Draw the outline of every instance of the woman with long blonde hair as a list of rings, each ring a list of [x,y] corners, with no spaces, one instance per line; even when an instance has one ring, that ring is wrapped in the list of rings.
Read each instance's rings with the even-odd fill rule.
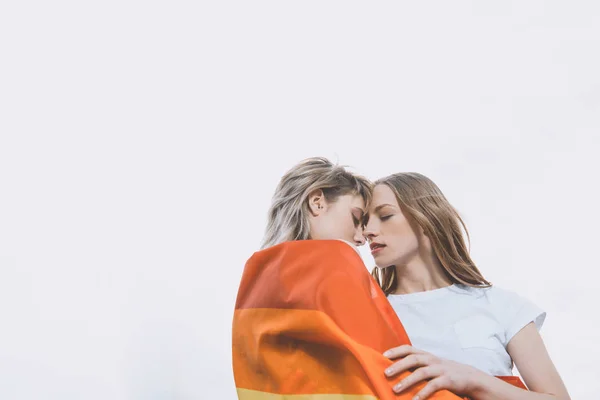
[[[568,400],[569,395],[545,347],[539,332],[545,318],[545,312],[526,299],[510,291],[496,287],[486,280],[469,255],[464,235],[469,236],[464,222],[435,183],[419,173],[398,173],[375,181],[372,200],[365,221],[364,232],[376,264],[372,274],[388,298],[411,340],[411,344],[390,349],[383,354],[396,362],[384,371],[389,378],[408,371],[415,371],[392,388],[394,392],[401,393],[417,384],[427,382],[415,398],[423,400],[442,388],[476,400],[493,399],[530,400]],[[506,383],[494,376],[511,376],[514,364],[517,368],[530,391]]]

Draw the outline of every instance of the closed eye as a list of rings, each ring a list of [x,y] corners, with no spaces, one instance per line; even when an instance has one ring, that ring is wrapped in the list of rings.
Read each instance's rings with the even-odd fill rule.
[[[362,217],[360,222],[362,226],[363,229],[366,228],[367,222],[368,224],[369,216],[368,214],[367,214]]]
[[[392,214],[388,215],[382,216],[380,218],[381,221],[385,221],[392,217],[394,215]]]

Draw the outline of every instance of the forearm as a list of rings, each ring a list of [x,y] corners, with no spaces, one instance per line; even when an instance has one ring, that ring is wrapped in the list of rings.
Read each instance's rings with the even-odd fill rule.
[[[562,398],[558,396],[550,394],[532,392],[519,388],[492,376],[487,375],[477,382],[471,394],[471,398],[474,400],[571,400],[568,398]]]

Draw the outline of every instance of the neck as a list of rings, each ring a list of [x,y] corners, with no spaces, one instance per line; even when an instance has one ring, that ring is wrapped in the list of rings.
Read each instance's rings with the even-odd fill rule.
[[[394,293],[397,294],[406,294],[433,290],[446,287],[452,284],[449,278],[447,277],[441,264],[431,250],[423,254],[419,254],[403,265],[396,265],[397,280],[398,284]]]

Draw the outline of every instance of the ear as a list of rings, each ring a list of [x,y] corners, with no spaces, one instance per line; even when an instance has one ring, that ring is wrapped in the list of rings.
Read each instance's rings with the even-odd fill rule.
[[[323,191],[321,189],[317,189],[309,194],[308,199],[309,210],[313,216],[317,216],[322,214],[326,209],[326,203]]]

